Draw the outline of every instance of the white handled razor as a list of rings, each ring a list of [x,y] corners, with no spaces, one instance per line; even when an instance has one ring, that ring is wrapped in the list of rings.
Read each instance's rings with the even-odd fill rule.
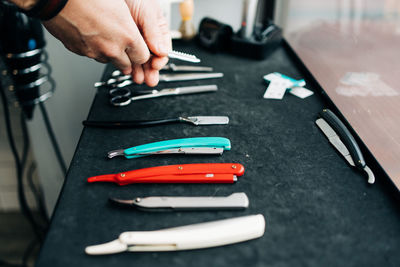
[[[215,221],[196,224],[153,231],[141,231],[123,232],[116,240],[103,244],[86,247],[85,252],[90,255],[100,255],[118,253],[128,251],[132,252],[155,251],[169,251],[197,249],[221,246],[241,242],[262,237],[265,231],[265,220],[262,214],[253,215]]]

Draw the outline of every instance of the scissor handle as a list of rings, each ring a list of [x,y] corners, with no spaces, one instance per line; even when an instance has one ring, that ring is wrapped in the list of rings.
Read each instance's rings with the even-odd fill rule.
[[[115,106],[124,106],[129,105],[132,101],[146,99],[152,98],[159,97],[158,93],[154,93],[156,94],[148,94],[136,96],[130,97],[132,96],[124,96],[126,95],[119,96],[115,96],[110,99],[110,103]]]
[[[110,103],[115,106],[126,106],[130,104],[132,100],[131,101],[131,97],[127,96],[115,96],[110,99]]]
[[[127,88],[115,88],[110,90],[109,91],[109,95],[112,97],[117,97],[115,96],[122,97],[129,97],[131,95],[131,91]]]
[[[203,85],[195,86],[177,87],[176,89],[177,93],[175,94],[192,94],[201,93],[214,92],[218,90],[218,89],[217,85],[213,84],[209,85]]]
[[[121,96],[125,97],[134,96],[144,95],[153,94],[159,91],[155,90],[131,90],[127,88],[114,88],[110,90],[109,89],[109,94],[111,97],[115,97],[117,96],[121,97]]]
[[[111,96],[110,103],[115,106],[125,106],[131,103],[131,93],[130,89],[126,88],[117,88],[119,87],[109,90],[109,95]]]

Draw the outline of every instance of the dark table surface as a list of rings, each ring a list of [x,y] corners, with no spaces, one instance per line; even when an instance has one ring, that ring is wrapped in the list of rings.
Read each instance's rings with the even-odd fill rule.
[[[100,89],[95,98],[88,118],[92,120],[149,119],[172,117],[183,115],[229,115],[230,123],[226,126],[209,126],[197,127],[185,124],[176,124],[138,129],[111,130],[88,128],[84,129],[51,222],[50,228],[37,261],[38,266],[265,266],[400,266],[400,213],[397,193],[383,176],[378,175],[376,184],[368,186],[364,176],[348,166],[344,160],[333,148],[314,123],[318,112],[327,105],[319,93],[303,100],[287,93],[282,101],[262,99],[266,86],[262,76],[277,71],[295,78],[302,78],[304,74],[284,47],[278,49],[265,60],[257,61],[237,57],[226,54],[211,54],[193,45],[176,44],[174,49],[197,54],[202,60],[202,65],[211,66],[225,74],[224,78],[215,80],[160,84],[158,89],[179,85],[209,84],[216,83],[220,89],[216,93],[170,97],[140,101],[125,107],[113,107],[109,105],[107,90]],[[125,253],[103,256],[88,256],[83,252],[86,246],[115,240],[121,232],[153,230],[239,216],[262,213],[266,219],[266,230],[263,238],[229,246],[189,251],[169,252]],[[246,167],[245,174],[234,184],[139,184],[120,187],[109,183],[87,184],[86,179],[91,176],[162,165],[203,162],[240,162]],[[250,200],[250,207],[243,211],[151,212],[117,208],[108,203],[108,197],[132,198],[140,196],[160,195],[181,196],[224,196],[234,192],[246,192]],[[233,148],[220,156],[156,156],[129,160],[122,158],[106,159],[106,151],[162,140],[203,136],[218,136],[230,138]],[[112,70],[109,66],[105,72],[106,76]],[[315,90],[311,84],[308,88]]]

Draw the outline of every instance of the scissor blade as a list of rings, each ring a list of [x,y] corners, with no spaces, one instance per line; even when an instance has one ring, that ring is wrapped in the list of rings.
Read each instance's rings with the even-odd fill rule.
[[[218,90],[218,89],[217,85],[202,85],[200,86],[195,86],[181,87],[175,88],[175,94],[179,95],[184,94],[192,94],[196,93],[213,92]],[[163,89],[161,92],[164,91]]]
[[[159,80],[163,82],[186,81],[191,80],[211,79],[212,78],[219,78],[223,77],[223,73],[185,73],[183,74],[162,74],[159,76]]]
[[[229,122],[229,118],[226,116],[193,116],[191,117],[186,117],[195,125],[209,125],[224,124],[228,124]]]

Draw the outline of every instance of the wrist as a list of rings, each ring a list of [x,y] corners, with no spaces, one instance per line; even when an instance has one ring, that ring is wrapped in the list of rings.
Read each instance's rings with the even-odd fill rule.
[[[23,10],[28,10],[32,8],[36,5],[39,0],[9,0],[7,1],[13,3],[17,6]]]
[[[23,9],[22,11],[28,15],[28,16],[36,18],[43,20],[49,20],[56,16],[64,7],[67,4],[68,0],[25,0],[28,1],[33,1],[35,2],[31,8]],[[17,0],[12,0],[15,1]]]

